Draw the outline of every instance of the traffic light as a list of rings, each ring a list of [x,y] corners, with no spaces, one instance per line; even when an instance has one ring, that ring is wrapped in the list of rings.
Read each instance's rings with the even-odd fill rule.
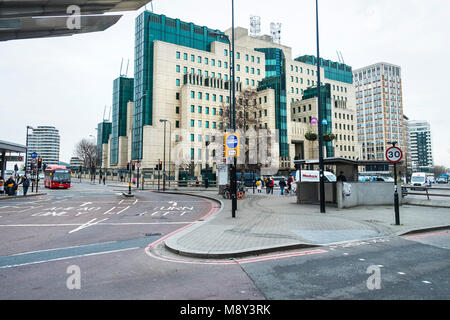
[[[130,167],[130,165],[128,161],[127,163],[127,171],[129,171]]]
[[[159,165],[158,166],[159,170],[162,170],[162,161],[159,161]]]
[[[39,170],[42,166],[42,158],[38,158],[38,168]]]
[[[132,162],[132,171],[135,171],[135,162]]]

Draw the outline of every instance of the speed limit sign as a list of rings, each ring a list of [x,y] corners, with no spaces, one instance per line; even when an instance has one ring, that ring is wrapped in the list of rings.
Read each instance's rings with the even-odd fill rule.
[[[389,162],[393,163],[397,163],[398,162],[402,159],[403,155],[403,154],[400,148],[396,147],[390,147],[390,148],[386,150],[386,158]]]

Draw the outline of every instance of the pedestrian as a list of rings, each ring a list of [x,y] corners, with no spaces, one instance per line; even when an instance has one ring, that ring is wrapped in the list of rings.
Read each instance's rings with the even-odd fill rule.
[[[0,194],[3,194],[4,192],[5,181],[4,181],[2,177],[0,177]]]
[[[30,183],[30,180],[27,178],[26,173],[22,178],[19,184],[22,184],[23,188],[23,195],[26,196]]]
[[[264,184],[266,188],[266,194],[269,194],[270,190],[269,179],[270,178],[266,177],[264,179]]]
[[[16,189],[17,184],[16,183],[13,177],[14,176],[10,176],[10,177],[6,182],[6,191],[9,196],[15,195]]]
[[[292,174],[289,174],[287,181],[287,185],[289,193],[291,193],[292,189],[293,178]]]
[[[107,175],[103,176],[103,183],[105,186],[106,182],[106,176]]]
[[[273,177],[270,177],[268,182],[269,184],[269,193],[272,194],[273,194],[274,187],[275,183]]]
[[[257,189],[257,193],[261,193],[262,185],[262,183],[261,179],[258,179],[256,182]]]
[[[279,181],[280,191],[280,195],[284,195],[284,190],[286,186],[286,182],[285,182],[284,178],[281,178],[280,183]]]
[[[343,175],[343,171],[341,171],[339,176],[337,177],[337,181],[346,182],[347,180],[344,174]]]

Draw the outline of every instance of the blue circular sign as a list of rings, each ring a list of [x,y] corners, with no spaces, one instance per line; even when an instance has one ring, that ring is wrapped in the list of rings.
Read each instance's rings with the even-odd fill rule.
[[[35,158],[39,155],[35,152],[31,153],[31,158]]]
[[[226,143],[228,148],[236,148],[238,144],[238,139],[236,135],[229,135],[227,138],[227,139]]]

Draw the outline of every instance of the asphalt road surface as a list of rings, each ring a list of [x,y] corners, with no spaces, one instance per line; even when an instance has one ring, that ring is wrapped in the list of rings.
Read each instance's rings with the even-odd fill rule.
[[[75,183],[70,190],[46,190],[47,196],[0,201],[0,299],[225,299],[229,300],[270,299],[450,299],[450,231],[445,230],[402,237],[390,237],[367,241],[352,242],[334,246],[275,253],[238,259],[208,260],[181,257],[166,251],[162,244],[163,238],[217,211],[217,204],[206,199],[184,195],[164,194],[147,191],[137,192],[134,198],[125,198],[118,187]]]

